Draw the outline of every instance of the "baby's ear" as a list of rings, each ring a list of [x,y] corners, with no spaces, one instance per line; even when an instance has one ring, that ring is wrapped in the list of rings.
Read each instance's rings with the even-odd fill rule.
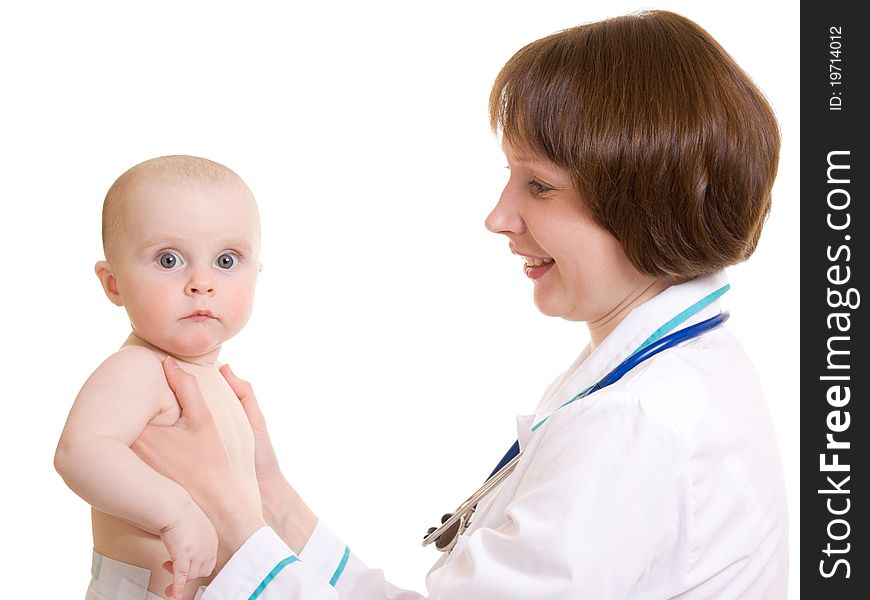
[[[117,287],[117,281],[112,271],[111,265],[106,261],[98,261],[95,265],[95,272],[100,281],[104,291],[109,300],[114,304],[118,306],[123,306],[123,302]]]

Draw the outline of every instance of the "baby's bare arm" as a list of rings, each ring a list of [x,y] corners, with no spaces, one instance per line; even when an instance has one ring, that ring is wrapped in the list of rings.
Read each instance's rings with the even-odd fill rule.
[[[69,487],[96,509],[127,521],[157,536],[189,509],[192,499],[182,487],[144,464],[129,448],[148,422],[174,404],[174,397],[166,384],[159,356],[146,348],[128,347],[111,356],[88,379],[75,401],[60,439],[55,457],[55,466]]]

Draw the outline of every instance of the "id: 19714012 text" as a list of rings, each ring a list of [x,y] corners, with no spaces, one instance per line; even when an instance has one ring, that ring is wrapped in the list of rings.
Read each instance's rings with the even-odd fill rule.
[[[829,83],[831,87],[831,91],[828,104],[830,110],[842,110],[843,104],[843,59],[841,55],[843,51],[842,47],[843,29],[841,26],[833,26],[829,28],[829,42],[828,46],[830,55],[829,60]]]

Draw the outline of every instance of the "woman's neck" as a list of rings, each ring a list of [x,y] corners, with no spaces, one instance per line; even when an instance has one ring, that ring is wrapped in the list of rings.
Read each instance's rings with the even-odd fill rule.
[[[655,279],[647,285],[633,290],[606,314],[596,320],[587,322],[591,340],[591,350],[597,348],[604,340],[633,309],[655,296],[668,287],[669,283],[661,279]]]

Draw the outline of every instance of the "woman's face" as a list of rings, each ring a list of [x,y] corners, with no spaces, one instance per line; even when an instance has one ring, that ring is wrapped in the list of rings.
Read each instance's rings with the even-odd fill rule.
[[[616,238],[596,223],[573,186],[569,174],[542,157],[520,151],[505,141],[503,147],[507,158],[510,177],[496,206],[486,219],[486,226],[491,232],[504,234],[508,239],[511,252],[523,258],[525,275],[534,282],[534,303],[543,314],[591,324],[604,320],[651,285],[654,279],[639,273],[628,260]]]

